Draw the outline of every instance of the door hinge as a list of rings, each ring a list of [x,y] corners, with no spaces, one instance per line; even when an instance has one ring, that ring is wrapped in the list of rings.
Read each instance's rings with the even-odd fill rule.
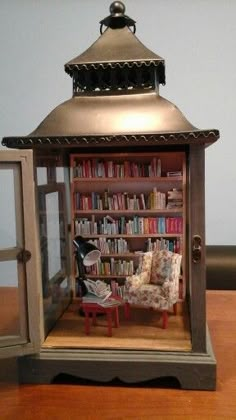
[[[192,259],[194,263],[199,263],[201,260],[202,249],[201,248],[201,243],[202,241],[200,236],[199,235],[195,235],[193,236],[192,253]]]

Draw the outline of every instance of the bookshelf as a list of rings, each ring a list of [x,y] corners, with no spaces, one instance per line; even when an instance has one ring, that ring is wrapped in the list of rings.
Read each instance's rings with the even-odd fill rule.
[[[111,283],[115,281],[122,286],[127,276],[133,274],[137,269],[142,253],[149,250],[165,248],[182,254],[183,258],[181,282],[183,283],[181,290],[185,290],[186,264],[185,250],[186,202],[186,171],[185,152],[136,153],[106,153],[101,155],[96,153],[70,154],[70,162],[72,238],[76,235],[80,235],[92,242],[102,251],[100,262],[88,269],[87,273],[90,279],[102,279]]]

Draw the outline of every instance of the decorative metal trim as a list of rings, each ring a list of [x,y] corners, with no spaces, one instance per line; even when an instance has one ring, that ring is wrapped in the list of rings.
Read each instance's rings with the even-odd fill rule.
[[[130,27],[128,28],[132,27],[133,29],[132,31],[134,35],[136,32],[136,26],[134,21],[133,20],[134,24],[133,22],[131,26],[131,24],[126,26]],[[102,22],[104,21],[101,21],[100,28],[100,33],[101,35],[106,31],[102,29],[104,28],[102,27],[107,26]]]
[[[130,61],[118,62],[96,63],[88,63],[78,64],[74,63],[66,64],[65,66],[65,70],[71,77],[73,74],[74,69],[81,70],[83,69],[86,70],[96,69],[95,70],[101,69],[105,69],[109,67],[113,69],[117,68],[118,66],[121,70],[122,69],[127,66],[129,68],[135,67],[135,66],[139,68],[142,66],[144,66],[148,67],[152,65],[156,67],[162,65],[164,70],[165,68],[165,61],[163,60],[143,60],[139,61]],[[166,83],[164,82],[166,81],[162,82],[160,83]],[[162,77],[165,79],[165,76]]]
[[[122,68],[126,66],[130,68],[134,66],[140,67],[144,65],[147,66],[153,65],[157,67],[161,64],[165,65],[165,60],[141,60],[139,61],[130,61],[112,62],[92,63],[83,63],[79,64],[73,63],[68,64],[70,63],[65,64],[65,69],[67,72],[71,71],[75,68],[79,70],[84,69],[88,70],[92,68],[93,69],[97,69],[101,68],[105,69],[108,67],[114,68],[118,67]]]
[[[163,82],[165,75],[164,66],[157,67],[153,65],[148,66],[143,66],[139,67],[134,66],[130,68],[127,65],[122,68],[118,67],[114,68],[110,67],[97,69],[92,69],[88,70],[83,69],[77,70],[74,66],[73,73],[73,90],[74,94],[83,91],[96,91],[119,90],[137,89],[141,88],[146,89],[154,89],[156,80]]]
[[[41,137],[7,137],[2,140],[2,145],[11,148],[28,148],[54,146],[80,146],[97,145],[102,146],[111,145],[122,145],[127,144],[131,146],[136,145],[167,145],[190,144],[202,144],[215,142],[219,137],[219,130],[205,130],[203,131],[190,132],[170,133],[153,134],[123,135],[89,136],[65,136]]]

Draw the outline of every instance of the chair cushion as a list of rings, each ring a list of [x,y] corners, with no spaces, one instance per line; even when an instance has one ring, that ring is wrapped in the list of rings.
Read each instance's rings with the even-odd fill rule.
[[[124,296],[124,300],[133,305],[135,305],[164,310],[171,308],[178,300],[179,296],[179,279],[182,256],[166,250],[161,251],[149,252],[144,254],[140,268],[144,270],[139,274],[134,275],[127,278]],[[153,284],[149,283],[148,277],[150,277],[151,271],[155,280],[160,282],[160,284],[156,283]],[[151,264],[153,260],[155,264]]]
[[[157,251],[153,252],[152,266],[151,269],[150,283],[158,285],[162,285],[167,280],[173,281],[180,273],[181,255],[172,252],[167,250]]]
[[[125,300],[129,302],[132,305],[136,305],[141,307],[145,307],[164,310],[172,308],[173,304],[178,301],[178,287],[175,287],[175,283],[167,281],[162,286],[160,285],[145,284],[138,288],[131,287],[128,292],[125,296]]]

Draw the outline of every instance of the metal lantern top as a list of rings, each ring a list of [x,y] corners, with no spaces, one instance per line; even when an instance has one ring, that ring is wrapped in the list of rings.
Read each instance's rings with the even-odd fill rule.
[[[135,35],[135,21],[125,14],[125,5],[119,1],[114,1],[110,7],[110,15],[100,22],[100,37],[83,53],[65,64],[65,70],[73,79],[73,97],[55,108],[29,136],[13,137],[4,137],[2,144],[10,148],[63,147],[96,145],[103,146],[113,145],[121,146],[128,143],[137,146],[159,144],[210,144],[217,140],[219,134],[219,130],[200,130],[192,125],[175,105],[159,95],[159,84],[165,84],[165,62],[163,58],[157,55],[144,46]]]

